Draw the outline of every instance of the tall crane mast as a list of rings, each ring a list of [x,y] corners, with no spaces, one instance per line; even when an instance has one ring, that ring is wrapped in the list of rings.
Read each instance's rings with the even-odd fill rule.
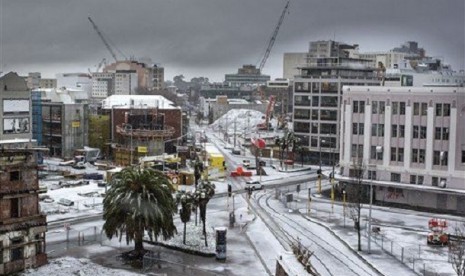
[[[259,66],[260,71],[262,70],[267,60],[275,41],[278,34],[278,32],[283,21],[286,13],[288,9],[290,4],[290,0],[288,0],[285,6],[279,19],[279,21],[276,27],[268,44],[267,48]]]
[[[88,19],[92,25],[94,29],[97,33],[105,45],[107,49],[108,49],[112,56],[115,61],[119,61],[118,60],[115,53],[97,26],[91,18],[92,17],[88,17]]]

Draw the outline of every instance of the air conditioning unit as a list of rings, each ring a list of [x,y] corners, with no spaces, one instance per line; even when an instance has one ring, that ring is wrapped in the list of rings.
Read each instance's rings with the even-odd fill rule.
[[[439,187],[444,188],[446,187],[446,182],[447,181],[444,180],[440,181],[439,186]]]

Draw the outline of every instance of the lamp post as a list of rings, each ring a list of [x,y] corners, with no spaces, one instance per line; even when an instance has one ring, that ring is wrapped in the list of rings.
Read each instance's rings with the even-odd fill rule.
[[[371,254],[371,228],[372,214],[373,194],[373,174],[371,174],[370,179],[370,200],[369,209],[368,228],[368,253]],[[376,155],[375,162],[376,164],[378,160],[378,155],[380,152],[381,154],[383,149],[382,146],[376,146]],[[375,173],[377,172],[377,166],[375,163]]]
[[[344,224],[344,228],[346,225],[346,192],[344,188],[343,193],[343,208]]]
[[[318,193],[321,194],[321,175],[322,171],[321,167],[322,163],[321,165],[322,158],[321,149],[321,144],[323,140],[321,139],[320,138],[319,145],[319,162],[318,179]]]
[[[331,150],[332,174],[330,178],[331,184],[331,191],[330,195],[331,199],[331,211],[333,214],[334,208],[334,201],[335,197],[334,184],[334,176],[335,166],[334,153],[333,144],[331,140],[326,140],[322,139],[320,142],[320,155],[321,153],[321,143],[329,143],[331,148]],[[320,159],[320,165],[321,163],[321,157]],[[320,166],[320,172],[321,170],[321,164]]]

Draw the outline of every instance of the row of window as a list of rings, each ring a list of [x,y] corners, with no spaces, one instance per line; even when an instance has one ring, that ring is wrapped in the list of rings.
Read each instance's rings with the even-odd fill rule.
[[[426,139],[427,133],[427,126],[413,126],[412,130],[413,132],[413,138],[418,139]],[[391,137],[395,138],[399,137],[400,139],[405,137],[405,125],[391,125]],[[435,127],[435,140],[449,140],[449,128]],[[384,137],[384,124],[380,124],[374,123],[371,130],[371,136],[376,137]],[[364,123],[352,123],[352,134],[357,135],[364,135]]]
[[[433,151],[433,165],[444,166],[448,165],[448,151]],[[413,148],[411,152],[411,157],[412,163],[417,163],[424,164],[425,162],[426,151],[423,149],[417,149]],[[394,162],[404,162],[404,148],[391,147],[390,160]],[[352,157],[363,156],[363,145],[353,144],[352,143],[351,154]],[[370,146],[370,158],[373,160],[383,160],[383,152],[377,152],[376,146]],[[464,150],[462,153],[462,161],[464,161],[465,152]]]
[[[426,116],[427,114],[428,104],[424,102],[420,103],[421,102],[413,102],[413,116]],[[451,105],[444,103],[436,103],[435,114],[437,116],[444,116],[446,117],[450,116],[450,111]],[[405,115],[406,106],[406,102],[399,102],[395,101],[391,103],[392,107],[392,115]],[[384,114],[386,105],[385,101],[372,101],[372,114]],[[353,113],[365,113],[365,101],[353,101]]]

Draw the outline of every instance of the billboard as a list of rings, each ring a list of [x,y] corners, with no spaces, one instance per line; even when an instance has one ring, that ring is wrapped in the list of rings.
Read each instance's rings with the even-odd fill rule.
[[[4,99],[3,102],[3,115],[12,115],[25,114],[29,114],[30,108],[30,103],[29,99]]]
[[[28,133],[30,132],[30,124],[29,117],[16,117],[14,118],[4,118],[3,121],[3,134]]]

